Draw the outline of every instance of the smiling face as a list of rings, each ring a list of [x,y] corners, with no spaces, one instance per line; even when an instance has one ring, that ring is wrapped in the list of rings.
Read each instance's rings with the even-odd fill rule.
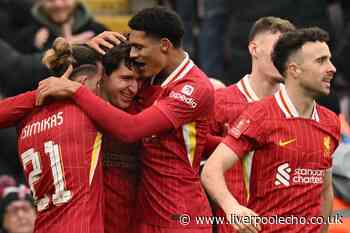
[[[105,92],[109,102],[113,105],[122,109],[126,109],[130,106],[136,95],[138,90],[139,75],[125,66],[124,61],[120,66],[120,67],[112,72],[110,76],[105,76],[103,79],[103,88]]]
[[[161,50],[161,40],[149,35],[142,31],[132,30],[129,37],[129,42],[131,46],[130,54],[130,58],[134,60],[137,66],[139,72],[142,77],[150,78],[157,75],[164,69],[166,62],[165,56]]]
[[[41,2],[44,9],[51,21],[52,21],[56,24],[60,24],[59,25],[63,24],[68,21],[73,13],[76,4],[76,0],[42,0]]]
[[[297,52],[296,56],[297,68],[300,71],[297,71],[299,84],[305,90],[315,97],[318,97],[324,95],[329,95],[331,86],[331,81],[336,73],[336,69],[331,61],[331,54],[328,45],[324,42],[317,42],[309,42],[303,45],[301,49]]]

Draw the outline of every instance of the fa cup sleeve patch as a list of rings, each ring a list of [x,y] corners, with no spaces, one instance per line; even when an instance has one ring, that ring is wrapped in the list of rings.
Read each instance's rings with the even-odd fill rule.
[[[248,128],[250,124],[251,120],[244,116],[242,116],[238,118],[231,127],[229,131],[229,134],[237,139],[241,136],[241,134],[245,132]]]

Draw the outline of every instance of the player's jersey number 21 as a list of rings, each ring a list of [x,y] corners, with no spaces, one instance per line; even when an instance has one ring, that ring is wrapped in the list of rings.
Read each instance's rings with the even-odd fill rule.
[[[34,148],[29,149],[21,154],[21,158],[23,163],[24,170],[26,170],[31,162],[32,165],[32,170],[28,176],[28,181],[34,198],[37,203],[37,207],[38,211],[42,211],[48,207],[51,199],[54,206],[56,206],[67,202],[73,197],[70,191],[66,189],[65,184],[65,180],[63,176],[63,165],[60,156],[60,152],[59,145],[54,143],[53,141],[48,141],[44,143],[44,149],[45,155],[49,156],[50,164],[53,180],[55,191],[50,198],[46,193],[43,198],[38,199],[34,185],[36,183],[39,181],[42,173],[42,166],[40,158],[39,152],[35,151]]]

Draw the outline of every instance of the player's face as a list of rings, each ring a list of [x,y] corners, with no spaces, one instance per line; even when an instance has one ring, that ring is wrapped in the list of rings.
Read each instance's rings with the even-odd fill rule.
[[[161,51],[161,47],[160,40],[149,35],[142,31],[132,30],[129,37],[129,42],[131,45],[130,57],[136,62],[139,72],[142,77],[152,77],[159,74],[165,66],[165,59],[163,54]]]
[[[36,214],[34,209],[28,201],[20,200],[18,201],[13,201],[6,209],[4,216],[4,220],[3,224],[5,229],[9,232],[22,233],[30,233],[34,232],[34,221],[35,223]]]
[[[138,89],[139,79],[139,75],[135,72],[126,67],[123,63],[119,68],[114,71],[109,77],[104,77],[103,82],[103,88],[107,96],[109,102],[113,105],[119,108],[124,109],[128,108],[132,103],[137,93]]]
[[[328,45],[324,42],[309,42],[304,44],[300,52],[300,59],[301,61],[299,65],[300,72],[299,77],[300,77],[299,82],[302,87],[309,93],[315,97],[326,95],[330,94],[331,81],[335,75],[336,69],[331,61],[331,54]]]
[[[73,12],[74,8],[76,4],[76,0],[42,0],[42,4],[45,10],[52,21],[57,24],[62,24],[68,21],[70,18]]]
[[[257,64],[259,71],[260,72],[264,73],[266,77],[270,77],[273,80],[279,82],[283,82],[283,78],[282,76],[275,67],[271,59],[271,55],[275,44],[281,35],[281,33],[279,32],[273,33],[269,32],[265,32],[257,36],[255,40],[257,45],[256,59],[255,61]]]

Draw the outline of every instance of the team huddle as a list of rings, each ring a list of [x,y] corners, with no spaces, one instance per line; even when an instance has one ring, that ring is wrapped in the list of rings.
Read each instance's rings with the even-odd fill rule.
[[[67,232],[81,233],[211,233],[213,226],[209,222],[200,224],[195,220],[199,217],[221,216],[229,220],[232,216],[249,217],[255,221],[217,224],[217,232],[327,232],[328,224],[262,224],[256,220],[258,216],[271,217],[275,216],[317,217],[327,218],[331,213],[333,196],[331,177],[332,155],[338,145],[340,134],[339,120],[334,113],[316,103],[318,97],[329,94],[331,82],[336,71],[331,61],[327,32],[317,28],[296,29],[290,21],[274,17],[264,17],[256,21],[251,30],[248,47],[252,60],[252,71],[235,84],[215,91],[206,74],[197,67],[182,48],[183,24],[177,14],[165,8],[157,7],[142,10],[129,21],[130,32],[127,36],[114,32],[105,32],[95,37],[86,45],[72,45],[59,37],[43,57],[43,63],[56,75],[40,82],[37,90],[2,100],[0,106],[0,127],[17,126],[19,156],[36,204],[38,214],[35,224],[35,233]],[[182,221],[182,216],[189,216],[185,225]],[[200,165],[206,159],[204,167],[200,172]]]

